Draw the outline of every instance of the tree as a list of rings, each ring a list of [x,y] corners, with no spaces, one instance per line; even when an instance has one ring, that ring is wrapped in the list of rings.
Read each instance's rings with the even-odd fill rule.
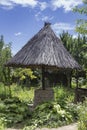
[[[63,30],[63,32],[60,36],[61,40],[62,40],[64,45],[66,48],[75,59],[83,68],[86,72],[87,70],[87,37],[85,36],[80,36],[79,34],[77,38],[73,38],[72,35],[71,36],[68,32],[64,32]],[[83,83],[86,83],[86,80],[84,80],[85,82]]]
[[[2,78],[2,50],[4,45],[3,36],[1,36],[0,39],[0,82]]]
[[[11,51],[11,43],[7,44],[4,43],[4,38],[2,35],[0,38],[0,81],[3,82],[7,82],[8,81],[8,77],[9,69],[4,66],[5,63],[10,59],[12,54]]]
[[[87,61],[86,63],[87,59],[87,40],[86,36],[80,36],[79,34],[77,38],[73,38],[72,35],[71,36],[68,32],[64,32],[63,30],[63,32],[60,36],[61,40],[63,41],[64,45],[70,53],[76,60],[82,67],[83,65],[83,68],[87,68]]]
[[[85,15],[84,18],[85,19],[81,19],[77,20],[76,31],[80,33],[81,34],[87,35],[87,17],[86,19],[87,13],[87,0],[83,0],[83,5],[80,7],[76,7],[72,10],[75,12],[77,12],[81,14]]]

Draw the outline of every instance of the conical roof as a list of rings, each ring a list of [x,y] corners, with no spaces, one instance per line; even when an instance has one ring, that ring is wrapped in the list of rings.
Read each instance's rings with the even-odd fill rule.
[[[70,54],[66,49],[60,39],[56,36],[51,27],[49,23],[45,23],[44,27],[31,39],[30,39],[24,47],[9,61],[8,61],[6,65],[8,66],[19,67],[31,67],[29,66],[40,67],[42,66],[47,67],[54,67],[68,69],[66,68],[74,69],[76,68],[80,68],[80,66]]]

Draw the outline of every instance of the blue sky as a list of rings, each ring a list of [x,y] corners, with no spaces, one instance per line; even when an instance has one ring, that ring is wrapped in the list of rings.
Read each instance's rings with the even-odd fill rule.
[[[12,50],[13,54],[14,54],[21,49],[26,42],[33,36],[44,26],[44,22],[47,21],[51,22],[52,25],[51,25],[56,34],[59,35],[63,30],[67,31],[75,36],[76,34],[74,30],[75,30],[76,20],[80,18],[80,16],[78,13],[74,13],[72,12],[72,8],[76,6],[80,6],[83,4],[82,1],[83,0],[0,0],[0,35],[3,35],[4,37],[5,43],[13,42],[12,43]]]

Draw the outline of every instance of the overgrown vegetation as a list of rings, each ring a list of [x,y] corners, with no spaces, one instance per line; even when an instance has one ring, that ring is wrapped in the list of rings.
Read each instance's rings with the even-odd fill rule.
[[[0,103],[0,118],[3,119],[2,126],[3,127],[4,127],[3,123],[6,124],[7,127],[11,127],[16,126],[16,127],[20,125],[23,129],[24,126],[24,130],[33,130],[37,127],[58,127],[64,125],[69,124],[78,120],[78,106],[73,103],[74,95],[72,90],[69,90],[62,87],[56,86],[58,87],[54,87],[55,96],[55,100],[52,102],[43,103],[43,104],[37,106],[34,111],[30,111],[29,106],[29,102],[30,104],[33,102],[34,92],[34,88],[29,89],[27,88],[22,89],[20,86],[13,85],[12,87],[11,85],[12,96],[11,98],[7,96],[6,98],[1,98]],[[0,89],[0,93],[4,93],[3,89]],[[7,89],[6,90],[8,93]]]

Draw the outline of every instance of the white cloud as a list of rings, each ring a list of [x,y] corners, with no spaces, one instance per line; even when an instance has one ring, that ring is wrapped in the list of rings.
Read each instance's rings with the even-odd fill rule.
[[[37,21],[40,21],[41,16],[41,12],[39,12],[35,14],[35,17]]]
[[[4,9],[12,9],[13,7],[12,1],[11,3],[9,0],[0,0],[0,5],[3,6]]]
[[[54,17],[52,16],[43,15],[41,12],[39,12],[35,14],[35,17],[37,21],[44,21],[44,22],[52,20]]]
[[[40,19],[42,19],[42,21],[46,21],[50,19],[49,18],[48,16],[44,16]]]
[[[7,6],[11,6],[12,4],[10,1],[6,0],[0,0],[0,5]]]
[[[13,3],[21,5],[25,7],[29,6],[34,7],[37,5],[37,1],[35,0],[11,0]]]
[[[33,8],[34,7],[38,4],[38,1],[36,0],[0,0],[0,5],[1,5],[5,7],[10,7],[8,8],[13,7],[17,4],[17,5],[21,5],[21,6],[25,7],[29,6]]]
[[[66,12],[72,10],[73,7],[74,9],[74,7],[82,4],[82,0],[51,0],[51,2],[53,10],[57,10],[55,9],[63,7],[65,11]]]
[[[54,29],[57,34],[58,34],[62,31],[64,30],[65,31],[73,31],[75,27],[75,26],[68,23],[54,23],[56,24],[52,25],[53,31]]]
[[[40,19],[43,21],[49,21],[53,19],[53,15],[52,17],[48,16],[44,16]]]
[[[13,35],[18,36],[19,36],[23,33],[20,32],[18,32]]]
[[[37,7],[42,11],[46,9],[47,8],[52,8],[50,9],[55,10],[62,7],[62,9],[63,7],[65,11],[69,11],[72,10],[73,7],[80,5],[83,3],[82,0],[51,0],[48,2],[44,0],[43,2],[40,2],[40,0],[0,0],[0,5],[9,9],[12,8],[17,5],[21,5],[23,7],[33,7],[31,8]]]
[[[47,2],[39,2],[39,0],[0,0],[0,5],[4,7],[5,8],[11,9],[15,6],[17,5],[21,5],[23,7],[30,7],[34,8],[35,7],[39,7],[41,11],[45,10],[48,6]]]
[[[39,4],[41,11],[45,10],[48,6],[46,2],[39,2]]]

